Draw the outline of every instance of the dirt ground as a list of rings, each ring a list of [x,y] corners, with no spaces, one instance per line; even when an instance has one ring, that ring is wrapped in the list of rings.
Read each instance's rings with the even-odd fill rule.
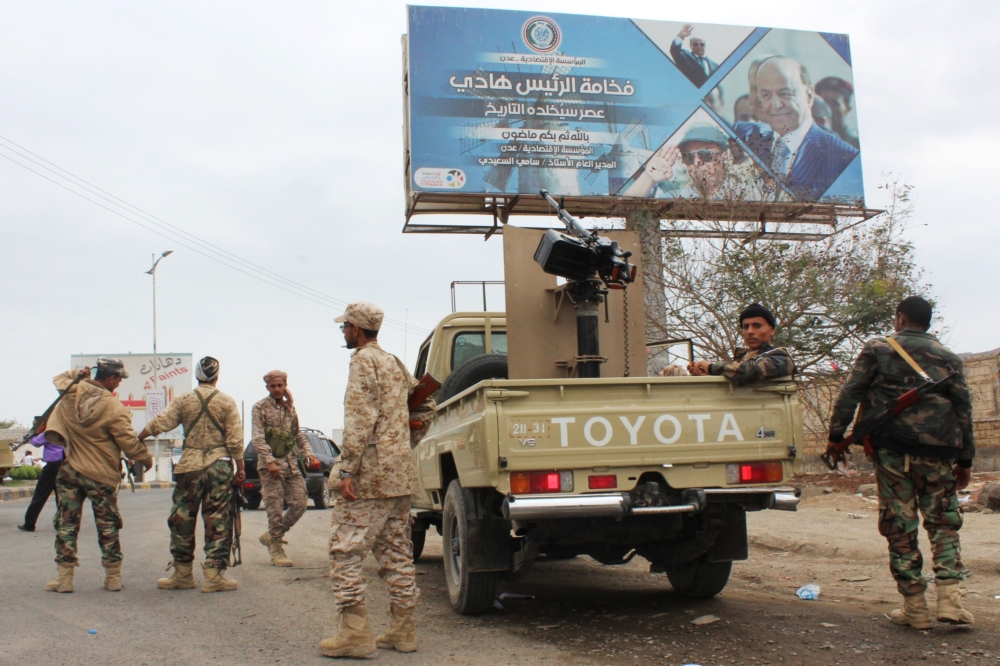
[[[447,609],[447,593],[441,571],[440,540],[432,535],[419,566],[427,612],[421,624],[449,634],[471,629],[497,636],[497,650],[504,650],[503,634],[513,634],[558,648],[560,659],[539,657],[532,663],[753,665],[776,664],[1000,664],[1000,565],[1000,515],[968,514],[962,534],[964,560],[972,574],[965,584],[965,605],[976,615],[976,625],[967,629],[941,625],[924,632],[894,626],[886,616],[900,601],[889,572],[885,542],[876,529],[877,501],[846,493],[868,479],[807,478],[810,488],[797,513],[772,511],[750,514],[751,559],[735,564],[730,584],[722,594],[711,600],[693,602],[674,595],[665,576],[648,574],[648,565],[638,559],[624,566],[605,567],[583,556],[570,561],[536,562],[531,569],[500,585],[500,591],[534,595],[534,599],[503,600],[503,609],[482,618],[460,618]],[[819,585],[822,593],[817,601],[801,601],[794,591],[807,582]],[[692,620],[712,614],[720,621],[698,626]],[[508,663],[501,655],[484,655],[482,663]],[[932,608],[935,600],[933,583],[928,593]],[[929,553],[926,537],[922,537],[922,551]],[[839,489],[823,495],[823,486]]]

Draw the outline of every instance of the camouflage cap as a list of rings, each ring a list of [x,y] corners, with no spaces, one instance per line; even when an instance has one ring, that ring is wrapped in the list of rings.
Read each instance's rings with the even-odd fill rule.
[[[383,320],[384,312],[373,303],[362,301],[349,304],[344,314],[334,320],[338,323],[348,322],[366,330],[371,330],[376,331],[380,329]]]
[[[103,374],[117,375],[123,378],[128,378],[129,376],[125,370],[123,361],[119,359],[108,357],[99,357],[96,362],[97,371]]]
[[[690,128],[679,143],[678,146],[683,149],[684,144],[691,142],[699,142],[715,144],[722,150],[726,150],[729,145],[729,137],[719,127],[704,124],[700,124]]]

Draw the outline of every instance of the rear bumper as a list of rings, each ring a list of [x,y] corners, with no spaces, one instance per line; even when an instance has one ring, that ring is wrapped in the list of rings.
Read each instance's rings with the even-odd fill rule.
[[[627,516],[658,515],[701,512],[709,502],[738,502],[742,499],[762,503],[765,508],[789,511],[797,511],[800,490],[789,487],[752,487],[744,488],[689,489],[683,491],[680,504],[665,506],[632,506],[630,494],[624,493],[602,493],[575,495],[538,495],[518,496],[508,495],[503,502],[502,511],[505,518],[511,520],[531,520],[604,517],[621,518]]]

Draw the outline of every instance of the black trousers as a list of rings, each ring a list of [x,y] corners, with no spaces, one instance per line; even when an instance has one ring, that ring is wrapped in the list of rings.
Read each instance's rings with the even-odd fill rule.
[[[60,469],[62,462],[46,462],[38,479],[37,484],[30,503],[25,513],[24,525],[30,527],[34,527],[38,517],[49,496],[55,488],[57,475]]]

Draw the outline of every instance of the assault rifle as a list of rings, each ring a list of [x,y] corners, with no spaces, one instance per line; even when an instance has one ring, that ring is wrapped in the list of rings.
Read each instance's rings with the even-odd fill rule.
[[[63,396],[74,386],[87,376],[86,374],[80,374],[67,386],[65,390],[61,391],[57,397],[43,413],[43,414],[34,418],[32,426],[29,430],[18,443],[9,445],[12,451],[15,451],[27,444],[32,439],[45,429],[48,419]]]
[[[241,484],[234,484],[234,489],[232,506],[234,514],[233,518],[232,537],[232,542],[229,566],[233,567],[241,565],[242,561],[241,552],[241,543],[240,539],[242,531],[242,519],[241,517],[242,509],[248,505]]]
[[[919,402],[929,393],[944,386],[960,374],[949,366],[949,374],[938,381],[928,381],[902,394],[891,404],[879,410],[870,417],[855,425],[851,433],[839,443],[829,445],[825,453],[819,457],[830,470],[835,470],[839,462],[846,462],[846,455],[851,445],[862,443],[865,453],[870,455],[873,451],[870,439],[870,435],[879,428],[889,422],[909,407]]]

